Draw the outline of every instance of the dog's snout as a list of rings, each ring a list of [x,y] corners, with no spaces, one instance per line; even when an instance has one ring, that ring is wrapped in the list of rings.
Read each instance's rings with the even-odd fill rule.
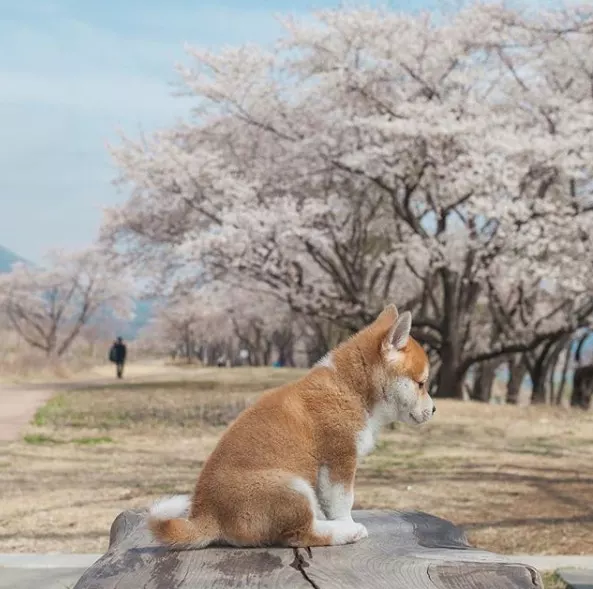
[[[437,406],[433,405],[432,411],[433,415],[436,411],[436,407]]]

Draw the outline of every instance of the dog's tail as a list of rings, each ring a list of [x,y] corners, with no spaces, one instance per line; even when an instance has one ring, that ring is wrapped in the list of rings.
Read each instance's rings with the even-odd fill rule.
[[[219,538],[215,524],[203,521],[199,518],[189,518],[190,506],[190,497],[185,495],[178,495],[157,502],[151,507],[147,522],[150,530],[155,538],[165,544],[173,546],[190,545],[195,548],[202,548],[214,542]]]

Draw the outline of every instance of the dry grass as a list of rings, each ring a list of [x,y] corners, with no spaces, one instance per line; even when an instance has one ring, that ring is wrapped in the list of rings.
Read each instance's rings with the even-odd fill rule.
[[[593,507],[590,496],[593,482],[593,415],[580,412],[554,409],[505,407],[441,401],[435,421],[424,428],[401,427],[383,437],[380,450],[368,458],[358,475],[358,501],[364,506],[405,508],[414,507],[451,520],[465,528],[472,543],[483,548],[505,553],[593,554]]]
[[[0,459],[0,551],[53,551],[98,552],[105,550],[110,522],[124,508],[145,506],[161,495],[190,492],[202,463],[213,448],[224,426],[263,389],[296,377],[299,372],[280,369],[204,369],[186,373],[188,380],[152,383],[128,383],[59,395],[38,412],[24,439],[9,445]],[[556,409],[489,406],[440,400],[434,422],[420,428],[400,426],[383,434],[377,451],[363,462],[357,480],[357,506],[368,508],[410,508],[431,512],[465,526],[473,544],[501,553],[593,554],[593,509],[591,499],[593,476],[593,414]]]

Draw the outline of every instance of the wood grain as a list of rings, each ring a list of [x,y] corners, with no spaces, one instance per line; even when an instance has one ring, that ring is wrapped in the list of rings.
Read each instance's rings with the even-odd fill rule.
[[[525,587],[542,588],[541,580],[533,570],[522,565],[478,564],[466,564],[463,568],[449,565],[430,565],[429,570],[429,576],[435,586],[444,589],[480,589],[493,586],[497,589],[512,589]]]
[[[355,520],[366,524],[370,537],[354,545],[314,549],[310,551],[277,548],[265,549],[239,549],[216,547],[200,550],[168,550],[154,544],[145,525],[145,511],[126,511],[116,518],[111,528],[109,549],[105,555],[84,573],[74,589],[225,589],[229,588],[360,589],[541,589],[543,585],[537,572],[523,565],[510,562],[506,557],[470,548],[463,532],[449,522],[425,513],[405,512],[356,511],[353,515]]]

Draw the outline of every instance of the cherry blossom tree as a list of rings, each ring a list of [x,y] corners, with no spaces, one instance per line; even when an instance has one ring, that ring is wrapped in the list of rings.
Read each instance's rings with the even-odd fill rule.
[[[132,314],[132,283],[121,268],[108,261],[96,248],[73,253],[55,251],[47,255],[47,263],[40,267],[19,263],[14,265],[12,271],[0,277],[0,309],[5,315],[11,327],[30,345],[44,352],[47,356],[56,358],[65,354],[84,328],[95,320],[100,320],[101,314],[108,313],[120,319],[129,319]]]
[[[294,365],[293,353],[295,329],[291,321],[291,313],[287,305],[246,288],[232,289],[225,284],[214,281],[194,290],[179,289],[163,301],[151,322],[142,333],[142,340],[162,341],[162,348],[178,351],[189,361],[198,354],[205,363],[213,363],[223,356],[233,362],[239,362],[239,350],[247,351],[246,361],[252,365],[265,365],[270,363],[274,354],[283,365]]]
[[[188,363],[192,361],[196,355],[198,346],[196,329],[196,325],[200,318],[194,308],[179,304],[170,303],[154,310],[153,315],[147,325],[143,327],[138,336],[139,344],[142,349],[163,354],[169,354],[175,358],[179,354]]]
[[[251,46],[227,49],[218,53],[189,49],[194,66],[181,71],[188,93],[197,100],[191,120],[139,142],[127,140],[113,153],[131,197],[123,206],[106,212],[102,242],[120,250],[142,270],[167,276],[167,284],[191,286],[198,276],[240,294],[247,282],[265,300],[275,299],[300,316],[354,330],[373,318],[388,300],[413,311],[415,334],[429,349],[436,373],[434,385],[439,395],[460,396],[468,371],[516,354],[528,354],[555,338],[563,338],[590,323],[591,311],[593,122],[593,17],[586,7],[533,13],[478,2],[441,18],[368,9],[343,9],[317,13],[315,24],[286,20],[284,36],[272,50]]]
[[[220,347],[225,347],[230,335],[228,318],[221,314],[219,309],[211,307],[200,295],[198,289],[194,291],[173,293],[167,298],[162,299],[155,307],[152,318],[139,335],[141,345],[149,348],[153,351],[170,354],[175,357],[180,356],[188,363],[199,357],[203,362],[208,363],[213,360],[212,353],[208,353],[208,347],[214,348],[214,355]]]

